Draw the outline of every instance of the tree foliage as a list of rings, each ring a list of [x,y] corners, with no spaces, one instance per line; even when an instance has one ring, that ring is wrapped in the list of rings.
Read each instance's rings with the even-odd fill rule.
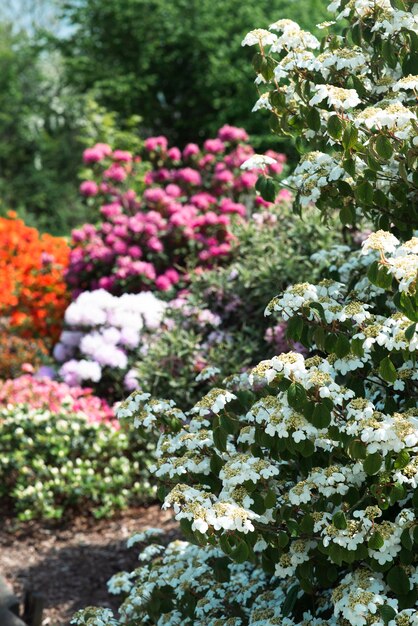
[[[254,22],[268,26],[271,15],[299,17],[300,5],[290,0],[261,0],[255,4],[246,0],[140,0],[108,0],[104,3],[100,0],[68,0],[63,15],[74,28],[66,40],[57,42],[66,59],[67,79],[75,84],[81,92],[92,89],[97,100],[108,108],[119,112],[123,118],[138,113],[143,116],[145,125],[150,132],[164,133],[181,143],[214,134],[220,125],[227,123],[244,126],[251,134],[264,134],[263,123],[254,118],[250,113],[256,90],[251,83],[248,52],[241,49],[241,39]],[[305,26],[312,26],[326,17],[325,3],[321,0],[305,0],[306,13],[300,16]]]

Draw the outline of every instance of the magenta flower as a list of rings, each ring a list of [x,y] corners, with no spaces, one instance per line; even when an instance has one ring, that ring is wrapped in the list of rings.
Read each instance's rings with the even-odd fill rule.
[[[79,189],[81,194],[87,197],[90,196],[96,196],[99,190],[98,186],[94,181],[88,180],[82,182]]]
[[[240,165],[254,154],[244,130],[227,125],[220,129],[216,138],[207,139],[202,148],[192,143],[187,145],[182,152],[176,147],[169,147],[166,137],[150,137],[144,143],[144,158],[152,168],[144,175],[137,165],[142,162],[141,157],[119,149],[113,150],[105,144],[97,144],[83,153],[83,160],[93,166],[91,177],[80,185],[82,192],[97,204],[101,220],[96,226],[88,224],[73,232],[73,246],[66,278],[74,293],[101,288],[105,289],[117,295],[129,291],[181,289],[187,284],[190,272],[200,272],[224,262],[230,254],[234,238],[231,230],[235,221],[248,219],[252,215],[260,214],[259,224],[269,223],[263,209],[268,212],[271,205],[256,194],[254,188],[259,173],[252,171],[241,172]],[[271,152],[277,171],[282,169],[285,157]],[[281,191],[276,202],[285,201],[287,192]]]

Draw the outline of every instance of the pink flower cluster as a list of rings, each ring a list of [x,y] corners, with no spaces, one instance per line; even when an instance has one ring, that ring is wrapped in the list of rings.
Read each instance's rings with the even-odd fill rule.
[[[26,404],[33,408],[45,409],[54,412],[62,411],[63,406],[67,406],[70,412],[81,413],[91,422],[103,422],[110,423],[117,428],[117,423],[113,409],[108,405],[106,401],[92,395],[92,390],[88,388],[70,387],[66,384],[55,381],[48,377],[39,377],[28,374],[16,378],[0,382],[0,405],[6,406],[11,405]]]
[[[84,151],[83,161],[92,168],[92,177],[81,184],[81,193],[98,202],[102,221],[97,225],[87,224],[73,232],[73,245],[66,280],[76,295],[82,291],[102,288],[116,295],[128,292],[135,293],[145,290],[168,290],[175,286],[179,287],[187,281],[188,272],[212,267],[224,261],[230,254],[235,239],[231,228],[234,220],[247,219],[259,206],[263,208],[270,206],[255,193],[254,188],[258,175],[258,171],[241,171],[239,166],[254,153],[245,130],[225,125],[216,138],[205,140],[203,147],[190,143],[182,150],[176,147],[169,147],[166,137],[152,137],[145,140],[143,157],[135,157],[126,151],[116,150],[105,144],[98,144]],[[140,182],[145,191],[138,195],[138,163],[148,162],[151,167]],[[285,155],[268,152],[278,162],[271,166],[275,174],[283,170]]]

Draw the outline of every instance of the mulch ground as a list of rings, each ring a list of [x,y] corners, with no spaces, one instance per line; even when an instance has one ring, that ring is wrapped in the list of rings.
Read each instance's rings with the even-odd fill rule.
[[[134,533],[149,527],[159,527],[166,531],[167,541],[179,535],[178,528],[169,511],[161,511],[159,504],[146,507],[139,507],[128,509],[118,516],[109,520],[95,520],[91,518],[75,518],[57,527],[37,522],[18,524],[10,520],[3,521],[0,530],[0,573],[8,580],[16,595],[22,598],[26,589],[40,593],[44,596],[44,613],[43,626],[69,626],[71,617],[76,610],[91,605],[116,609],[119,603],[118,597],[108,595],[106,583],[112,575],[122,570],[130,571],[138,566],[138,548],[126,549],[126,541]]]

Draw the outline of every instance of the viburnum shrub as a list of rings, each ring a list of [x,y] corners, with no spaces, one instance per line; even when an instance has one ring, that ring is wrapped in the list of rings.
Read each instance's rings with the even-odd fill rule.
[[[363,246],[372,283],[362,276],[363,260],[358,252],[341,267],[341,278],[350,277],[347,284],[327,278],[318,284],[302,283],[291,286],[268,305],[266,313],[288,321],[288,335],[313,351],[309,357],[291,351],[262,362],[250,372],[228,378],[222,388],[214,388],[184,415],[171,403],[152,401],[148,395],[135,392],[119,407],[118,416],[141,428],[165,431],[159,441],[154,475],[161,480],[165,507],[172,507],[186,537],[208,549],[170,546],[154,564],[121,579],[129,596],[121,608],[124,623],[137,624],[161,611],[160,624],[214,624],[359,625],[415,625],[418,617],[417,521],[418,497],[418,435],[416,350],[418,346],[417,237],[402,244],[394,235],[381,231],[371,234]],[[188,559],[201,559],[203,568],[195,578],[185,566]],[[235,589],[245,581],[245,602],[235,603]],[[241,568],[227,565],[231,561],[249,564]],[[175,572],[184,572],[181,585]],[[229,559],[220,558],[217,545]]]
[[[187,281],[188,272],[196,268],[211,267],[222,262],[230,255],[234,240],[231,227],[234,220],[247,218],[257,206],[267,204],[253,191],[260,170],[256,164],[247,172],[239,168],[254,152],[243,129],[226,126],[219,130],[218,138],[206,140],[203,147],[189,143],[182,152],[176,147],[168,147],[166,137],[152,137],[146,140],[143,158],[150,162],[151,170],[143,176],[137,173],[139,159],[127,151],[113,150],[107,144],[98,144],[84,152],[84,161],[92,166],[91,179],[82,183],[81,192],[100,207],[101,221],[98,225],[88,224],[73,232],[73,247],[66,276],[69,285],[76,293],[102,288],[116,295],[128,292],[135,293],[148,289],[166,291]],[[269,153],[269,172],[279,174],[283,169],[285,155]]]
[[[8,320],[9,329],[27,338],[42,337],[53,341],[59,333],[64,312],[68,302],[68,296],[63,273],[69,259],[69,248],[64,239],[46,234],[41,234],[34,228],[26,226],[22,220],[18,219],[14,212],[9,212],[7,217],[0,217],[0,280],[2,285],[0,299],[0,316]]]
[[[418,7],[415,2],[407,0],[334,0],[328,8],[337,13],[337,20],[347,17],[348,23],[339,35],[332,34],[332,22],[320,24],[326,33],[321,41],[289,20],[280,20],[270,25],[269,30],[260,29],[249,32],[242,44],[257,47],[254,64],[261,90],[255,109],[265,108],[271,112],[271,128],[279,134],[293,136],[304,156],[286,183],[296,192],[296,202],[301,209],[313,201],[325,217],[338,209],[343,224],[354,224],[361,216],[366,216],[379,228],[396,227],[406,236],[418,227],[417,189],[418,177],[416,170],[418,148],[416,107],[418,60]],[[269,193],[274,193],[274,180],[267,176],[262,183]]]
[[[165,552],[154,546],[147,554],[156,555],[152,564],[111,582],[111,588],[128,593],[118,620],[108,611],[89,609],[74,618],[76,625],[129,624],[220,626],[418,626],[418,426],[416,357],[418,344],[418,239],[413,232],[417,225],[417,146],[416,87],[418,7],[412,2],[397,0],[337,0],[329,6],[349,23],[341,35],[325,35],[321,43],[292,22],[280,20],[267,29],[250,32],[243,43],[260,46],[255,61],[259,72],[258,83],[272,86],[256,105],[271,108],[276,130],[296,135],[304,155],[289,183],[296,188],[301,208],[315,201],[325,216],[339,209],[342,222],[351,224],[365,216],[378,228],[364,240],[361,252],[350,253],[345,247],[331,253],[331,277],[316,284],[305,282],[292,285],[268,304],[266,314],[287,323],[287,337],[306,346],[307,356],[292,351],[261,362],[251,372],[233,376],[209,392],[185,414],[136,392],[119,409],[120,418],[145,429],[154,426],[164,431],[159,440],[154,474],[163,482],[160,492],[165,507],[172,507],[186,537],[201,547],[170,545]],[[265,195],[274,194],[274,181],[266,175],[258,185]],[[325,259],[319,249],[318,264]]]

